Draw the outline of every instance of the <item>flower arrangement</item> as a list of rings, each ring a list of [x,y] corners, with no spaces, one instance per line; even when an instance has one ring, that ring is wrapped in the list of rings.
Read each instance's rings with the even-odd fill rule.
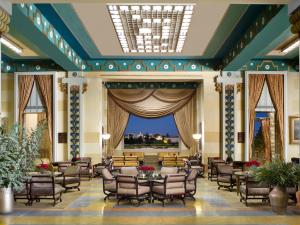
[[[49,165],[47,164],[42,163],[42,164],[37,165],[36,167],[41,170],[44,169],[44,170],[48,170],[49,169]]]
[[[139,170],[144,171],[153,171],[156,169],[152,166],[141,166],[140,165]]]
[[[252,160],[250,161],[245,163],[245,166],[248,167],[258,167],[262,164],[256,160]]]

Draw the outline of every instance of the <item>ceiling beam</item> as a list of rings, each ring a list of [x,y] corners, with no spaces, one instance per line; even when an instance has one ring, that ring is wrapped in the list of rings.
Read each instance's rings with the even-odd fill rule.
[[[33,4],[23,4],[19,5],[13,5],[13,15],[12,20],[10,26],[10,34],[32,48],[35,52],[41,52],[45,55],[52,59],[65,70],[81,70],[82,60],[50,23],[46,19]]]
[[[253,23],[251,27],[247,30],[240,40],[238,40],[233,48],[229,50],[223,60],[221,68],[224,70],[239,70],[243,65],[247,64],[250,60],[255,58],[255,56],[268,46],[271,41],[275,39],[288,29],[290,25],[287,14],[287,6],[267,6],[265,12],[264,10]]]

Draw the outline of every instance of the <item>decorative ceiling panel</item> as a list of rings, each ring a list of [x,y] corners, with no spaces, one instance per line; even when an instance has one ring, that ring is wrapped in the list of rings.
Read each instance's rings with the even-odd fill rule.
[[[155,52],[166,53],[181,52],[183,48],[193,13],[194,4],[167,4],[163,5],[151,4],[142,5],[136,4],[108,4],[107,6],[116,32],[121,46],[124,53],[133,52],[150,53]]]

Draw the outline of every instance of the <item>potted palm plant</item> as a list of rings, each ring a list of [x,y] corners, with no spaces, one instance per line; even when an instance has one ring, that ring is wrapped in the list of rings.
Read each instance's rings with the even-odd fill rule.
[[[14,125],[12,129],[8,132],[5,132],[1,127],[0,138],[0,213],[9,213],[13,211],[13,192],[14,190],[18,191],[23,187],[23,183],[29,178],[28,173],[34,170],[34,161],[39,155],[39,146],[43,131],[45,126],[44,123],[40,123],[34,131],[33,129],[30,133],[26,133],[25,129],[21,128],[17,125]]]
[[[274,162],[269,162],[258,168],[254,172],[254,176],[257,181],[268,184],[272,189],[269,195],[270,202],[272,209],[272,211],[280,213],[285,212],[287,208],[288,200],[289,196],[286,190],[287,187],[293,187],[297,184],[298,178],[297,172],[297,168],[290,163],[288,163],[278,160],[272,161]]]

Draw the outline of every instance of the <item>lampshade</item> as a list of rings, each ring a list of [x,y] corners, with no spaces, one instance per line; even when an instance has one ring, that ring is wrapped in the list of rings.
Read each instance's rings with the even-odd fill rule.
[[[196,140],[200,140],[202,135],[200,133],[196,133],[192,135],[193,139]]]
[[[111,136],[110,134],[106,133],[104,134],[102,134],[102,139],[105,140],[109,140]]]

